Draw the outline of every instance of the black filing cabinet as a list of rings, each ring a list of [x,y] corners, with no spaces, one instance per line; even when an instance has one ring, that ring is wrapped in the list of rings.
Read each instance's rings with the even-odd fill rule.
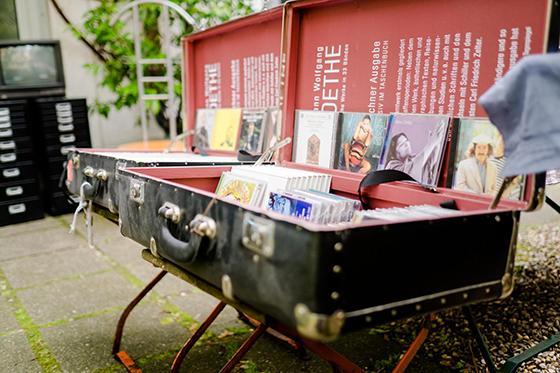
[[[86,99],[43,98],[35,100],[35,111],[36,117],[40,124],[41,131],[36,137],[37,144],[42,153],[41,158],[41,165],[44,188],[44,203],[46,211],[52,215],[57,215],[74,211],[76,206],[59,186],[59,182],[68,151],[73,148],[87,148],[91,147]]]
[[[43,212],[38,174],[33,151],[33,130],[28,114],[28,101],[22,100],[18,101],[0,101],[0,226],[42,218]]]

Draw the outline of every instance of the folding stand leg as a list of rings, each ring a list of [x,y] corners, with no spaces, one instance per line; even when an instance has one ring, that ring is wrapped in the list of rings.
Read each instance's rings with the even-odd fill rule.
[[[235,353],[232,357],[226,364],[218,373],[227,373],[231,371],[243,357],[254,344],[258,339],[266,330],[267,326],[261,323],[253,332],[249,337]]]
[[[480,351],[486,363],[488,369],[490,373],[497,373],[498,371],[489,351],[488,347],[478,326],[471,311],[470,306],[463,306],[462,309],[463,313],[467,320],[470,328],[475,338]]]
[[[181,365],[186,356],[192,348],[208,328],[218,316],[222,311],[227,304],[223,302],[219,302],[210,314],[198,328],[195,332],[187,341],[176,355],[171,368],[171,373],[178,373]]]
[[[558,213],[560,214],[560,205],[559,205],[553,200],[547,196],[545,196],[545,202]]]
[[[337,352],[326,345],[322,343],[309,340],[303,339],[303,344],[311,351],[321,358],[327,361],[331,365],[333,372],[356,373],[365,373],[363,369],[358,366],[350,360]]]
[[[392,373],[401,373],[405,371],[412,360],[417,353],[427,337],[429,332],[431,322],[433,318],[432,314],[425,317],[420,330],[417,335],[415,339],[401,358],[398,363],[393,370]]]
[[[507,373],[511,373],[516,371],[525,361],[529,360],[539,353],[543,352],[558,343],[560,343],[560,333],[554,335],[548,339],[538,344],[515,356],[508,359],[499,372]]]
[[[138,304],[152,289],[167,273],[167,271],[163,270],[155,276],[146,286],[129,304],[122,313],[119,319],[116,330],[114,340],[112,352],[116,359],[124,365],[127,370],[132,373],[141,373],[142,371],[135,363],[133,359],[124,351],[119,350],[122,338],[124,326],[128,317],[131,312]]]

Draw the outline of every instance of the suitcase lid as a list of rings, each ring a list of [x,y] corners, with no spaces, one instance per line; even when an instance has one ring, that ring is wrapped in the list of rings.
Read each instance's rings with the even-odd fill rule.
[[[328,110],[352,112],[388,113],[395,112],[437,114],[441,113],[464,117],[486,117],[485,111],[477,103],[478,97],[508,70],[525,52],[536,53],[546,52],[549,35],[552,0],[523,0],[487,2],[483,0],[442,2],[437,0],[419,2],[383,0],[374,2],[362,0],[303,0],[286,3],[283,22],[282,59],[285,63],[282,67],[283,83],[280,93],[283,123],[282,138],[294,136],[295,110]],[[523,203],[518,204],[520,208],[536,208],[544,190],[542,181],[529,176]],[[292,145],[281,148],[280,159],[285,161],[292,159]]]
[[[227,22],[203,31],[187,35],[182,39],[183,53],[183,87],[184,117],[186,121],[185,130],[195,130],[196,110],[202,108],[260,108],[278,106],[278,78],[282,24],[282,7],[278,7]],[[260,72],[261,77],[271,82],[267,91],[251,89],[252,83],[248,80]],[[258,64],[272,64],[271,69],[262,69]],[[220,151],[211,151],[217,154],[234,154],[234,152]],[[192,137],[188,137],[186,147],[192,146]],[[247,61],[247,67],[243,66]]]

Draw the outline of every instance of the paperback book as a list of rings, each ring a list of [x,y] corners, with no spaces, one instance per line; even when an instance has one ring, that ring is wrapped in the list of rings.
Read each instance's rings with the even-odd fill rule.
[[[226,109],[217,109],[215,113],[215,122],[211,137],[210,148],[214,150],[219,150],[236,151],[237,146],[241,121],[241,109],[236,109],[228,108]]]
[[[247,152],[257,154],[262,152],[263,142],[264,128],[266,116],[266,109],[243,109],[242,115],[241,129],[239,143],[239,149],[247,151]]]
[[[216,118],[216,113],[217,109],[197,109],[196,114],[195,129],[194,144],[197,148],[204,149],[210,149],[210,141],[215,124]]]

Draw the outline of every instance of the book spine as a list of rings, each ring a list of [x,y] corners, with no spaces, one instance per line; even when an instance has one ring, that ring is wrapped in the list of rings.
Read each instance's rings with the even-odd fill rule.
[[[343,116],[343,112],[337,112],[334,117],[333,139],[332,144],[330,166],[331,169],[336,169],[339,163],[341,139],[341,132]]]

